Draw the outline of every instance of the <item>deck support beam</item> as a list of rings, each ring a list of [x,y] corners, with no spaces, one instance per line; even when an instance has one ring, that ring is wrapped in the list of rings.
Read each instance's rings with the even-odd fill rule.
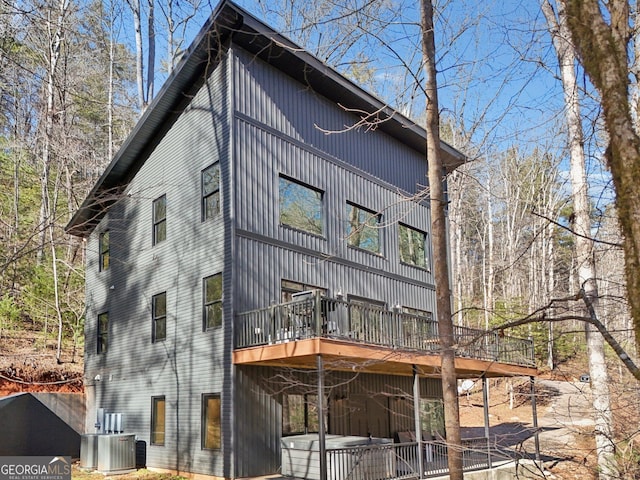
[[[414,414],[415,436],[417,444],[417,456],[419,472],[418,479],[423,479],[425,471],[423,458],[422,437],[420,411],[420,381],[416,364],[412,366],[413,373],[413,382]]]
[[[485,375],[482,376],[483,400],[484,422],[484,428],[485,436],[487,444],[487,452],[488,468],[492,469],[491,448],[490,432],[489,411],[489,386],[488,381]]]
[[[530,375],[530,388],[531,396],[532,414],[532,418],[534,430],[535,454],[535,459],[539,466],[540,463],[540,447],[538,426],[537,409],[536,399],[535,384],[535,377]]]

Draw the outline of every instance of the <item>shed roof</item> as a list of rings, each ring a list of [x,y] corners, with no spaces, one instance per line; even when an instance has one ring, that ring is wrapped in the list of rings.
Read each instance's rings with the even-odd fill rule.
[[[291,77],[303,83],[326,98],[356,111],[369,112],[378,128],[426,156],[426,135],[424,129],[355,84],[305,50],[271,28],[231,1],[221,0],[155,98],[146,110],[65,229],[71,234],[84,237],[90,234],[111,205],[116,201],[162,138],[187,106],[191,99],[207,78],[207,74],[217,66],[224,48],[231,41],[272,65]],[[440,142],[446,171],[452,171],[465,161],[464,155],[446,143]]]

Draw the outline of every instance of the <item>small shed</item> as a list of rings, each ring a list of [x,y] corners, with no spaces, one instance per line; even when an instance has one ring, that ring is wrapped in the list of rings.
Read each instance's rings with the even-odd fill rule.
[[[2,428],[0,432],[0,456],[70,456],[74,458],[79,458],[80,450],[80,433],[69,425],[69,418],[64,419],[30,393],[20,393],[0,398],[0,424]],[[65,397],[64,401],[54,402],[48,402],[50,406],[76,404],[78,415],[84,411],[84,400],[82,395],[76,393],[74,397]],[[51,396],[47,400],[54,400]]]

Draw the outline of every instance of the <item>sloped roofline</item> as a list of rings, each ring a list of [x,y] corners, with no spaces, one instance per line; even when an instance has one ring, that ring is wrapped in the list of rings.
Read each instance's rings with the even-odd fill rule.
[[[231,1],[222,0],[215,9],[162,87],[66,227],[67,232],[84,238],[93,231],[107,210],[123,193],[127,186],[164,135],[177,119],[206,79],[207,73],[217,66],[226,47],[231,41],[272,65],[332,101],[354,111],[370,112],[372,121],[376,122],[378,128],[426,156],[426,135],[424,129],[355,84],[305,50],[271,28]],[[465,156],[445,142],[440,142],[446,169],[449,173],[466,161]]]

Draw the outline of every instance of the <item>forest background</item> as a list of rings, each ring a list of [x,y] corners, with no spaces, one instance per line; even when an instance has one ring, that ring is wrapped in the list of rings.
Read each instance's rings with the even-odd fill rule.
[[[28,329],[43,333],[34,348],[46,348],[48,338],[54,339],[57,360],[61,363],[63,347],[72,347],[72,360],[81,361],[83,344],[84,304],[83,260],[86,253],[82,240],[64,234],[64,227],[113,156],[216,5],[206,0],[15,0],[0,0],[0,339]],[[544,310],[544,320],[512,327],[508,334],[534,338],[539,367],[551,369],[565,360],[585,355],[584,324],[576,320],[552,321],[584,307],[571,299],[580,289],[577,272],[564,102],[558,62],[540,2],[444,0],[434,3],[442,138],[466,154],[470,161],[450,176],[448,183],[452,282],[455,324],[483,328],[498,328]],[[425,101],[419,11],[414,2],[403,0],[242,0],[239,4],[405,115],[422,124]],[[632,356],[634,352],[633,328],[626,301],[623,252],[613,202],[614,194],[603,156],[607,142],[597,93],[577,63],[592,224],[600,304],[600,320]],[[630,74],[631,95],[637,97],[636,77]],[[620,362],[611,356],[610,369],[620,371]]]

